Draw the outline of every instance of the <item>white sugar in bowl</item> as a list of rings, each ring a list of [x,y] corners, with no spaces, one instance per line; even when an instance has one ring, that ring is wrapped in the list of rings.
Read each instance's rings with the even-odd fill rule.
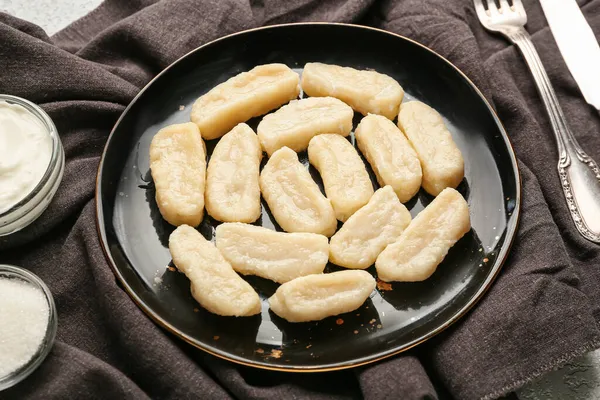
[[[44,360],[53,346],[57,328],[57,316],[55,304],[50,290],[38,276],[22,268],[14,266],[0,264],[0,391],[9,388],[29,376]]]

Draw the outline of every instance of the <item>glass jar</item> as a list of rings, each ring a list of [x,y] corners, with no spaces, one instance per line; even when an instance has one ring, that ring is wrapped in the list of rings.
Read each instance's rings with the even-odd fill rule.
[[[55,305],[52,294],[46,284],[36,275],[22,268],[14,266],[0,264],[0,279],[13,279],[23,281],[42,291],[48,303],[49,312],[48,317],[48,323],[44,337],[37,351],[29,361],[19,368],[6,376],[0,376],[0,391],[13,386],[27,377],[41,364],[49,353],[54,343],[57,329],[57,314]]]
[[[44,174],[39,182],[29,194],[9,209],[4,212],[0,213],[0,236],[8,235],[24,228],[33,222],[43,213],[50,203],[56,192],[63,176],[65,161],[64,150],[59,135],[53,122],[46,112],[38,106],[27,100],[14,96],[0,94],[0,101],[5,101],[10,104],[18,105],[22,107],[39,120],[46,129],[52,140],[52,152],[49,164]]]

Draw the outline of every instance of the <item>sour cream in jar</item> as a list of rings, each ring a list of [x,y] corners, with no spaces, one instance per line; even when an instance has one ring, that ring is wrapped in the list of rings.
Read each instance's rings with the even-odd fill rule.
[[[52,139],[42,121],[26,109],[18,104],[10,104],[5,101],[0,101],[0,213],[5,212],[29,195],[40,182],[49,166],[52,155]]]

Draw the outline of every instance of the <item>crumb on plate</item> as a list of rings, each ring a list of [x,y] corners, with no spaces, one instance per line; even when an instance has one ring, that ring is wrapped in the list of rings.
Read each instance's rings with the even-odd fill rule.
[[[390,291],[393,290],[392,285],[389,283],[382,281],[378,279],[377,282],[377,288],[380,290],[386,291]]]
[[[272,350],[271,351],[271,357],[279,359],[282,355],[282,350],[274,349]]]

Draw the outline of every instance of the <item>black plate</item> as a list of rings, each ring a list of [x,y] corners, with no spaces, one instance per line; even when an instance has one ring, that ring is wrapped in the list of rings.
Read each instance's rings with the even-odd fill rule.
[[[242,32],[215,41],[193,51],[170,66],[145,87],[124,112],[109,137],[99,169],[97,185],[97,213],[99,232],[107,258],[121,284],[143,311],[164,328],[205,351],[232,361],[264,368],[299,371],[318,371],[350,367],[374,361],[412,347],[439,332],[465,314],[491,284],[505,259],[515,233],[519,213],[520,183],[515,157],[504,129],[490,106],[469,79],[440,55],[409,39],[379,30],[351,25],[311,23],[275,26]],[[367,302],[355,312],[313,323],[290,324],[271,313],[265,299],[276,290],[277,284],[255,277],[247,278],[263,299],[262,315],[248,318],[231,318],[215,316],[201,309],[190,296],[189,283],[184,275],[167,268],[171,260],[167,247],[168,234],[174,229],[161,218],[156,205],[149,169],[148,150],[153,134],[166,125],[188,121],[191,106],[195,99],[226,79],[260,64],[283,62],[300,73],[304,63],[317,61],[374,70],[393,76],[406,89],[406,99],[416,98],[432,106],[442,114],[465,158],[465,179],[458,188],[469,202],[473,229],[453,247],[434,275],[422,283],[394,283],[391,288],[380,285]],[[432,199],[422,191],[406,204],[414,217]],[[217,222],[207,216],[199,228],[207,239],[212,239]],[[263,212],[258,224],[278,229],[263,202]],[[216,141],[209,141],[207,147],[210,156]],[[301,154],[302,161],[307,165],[306,154]],[[256,128],[258,118],[249,124]],[[319,176],[313,171],[313,176],[321,184]],[[338,269],[330,265],[328,271]]]

